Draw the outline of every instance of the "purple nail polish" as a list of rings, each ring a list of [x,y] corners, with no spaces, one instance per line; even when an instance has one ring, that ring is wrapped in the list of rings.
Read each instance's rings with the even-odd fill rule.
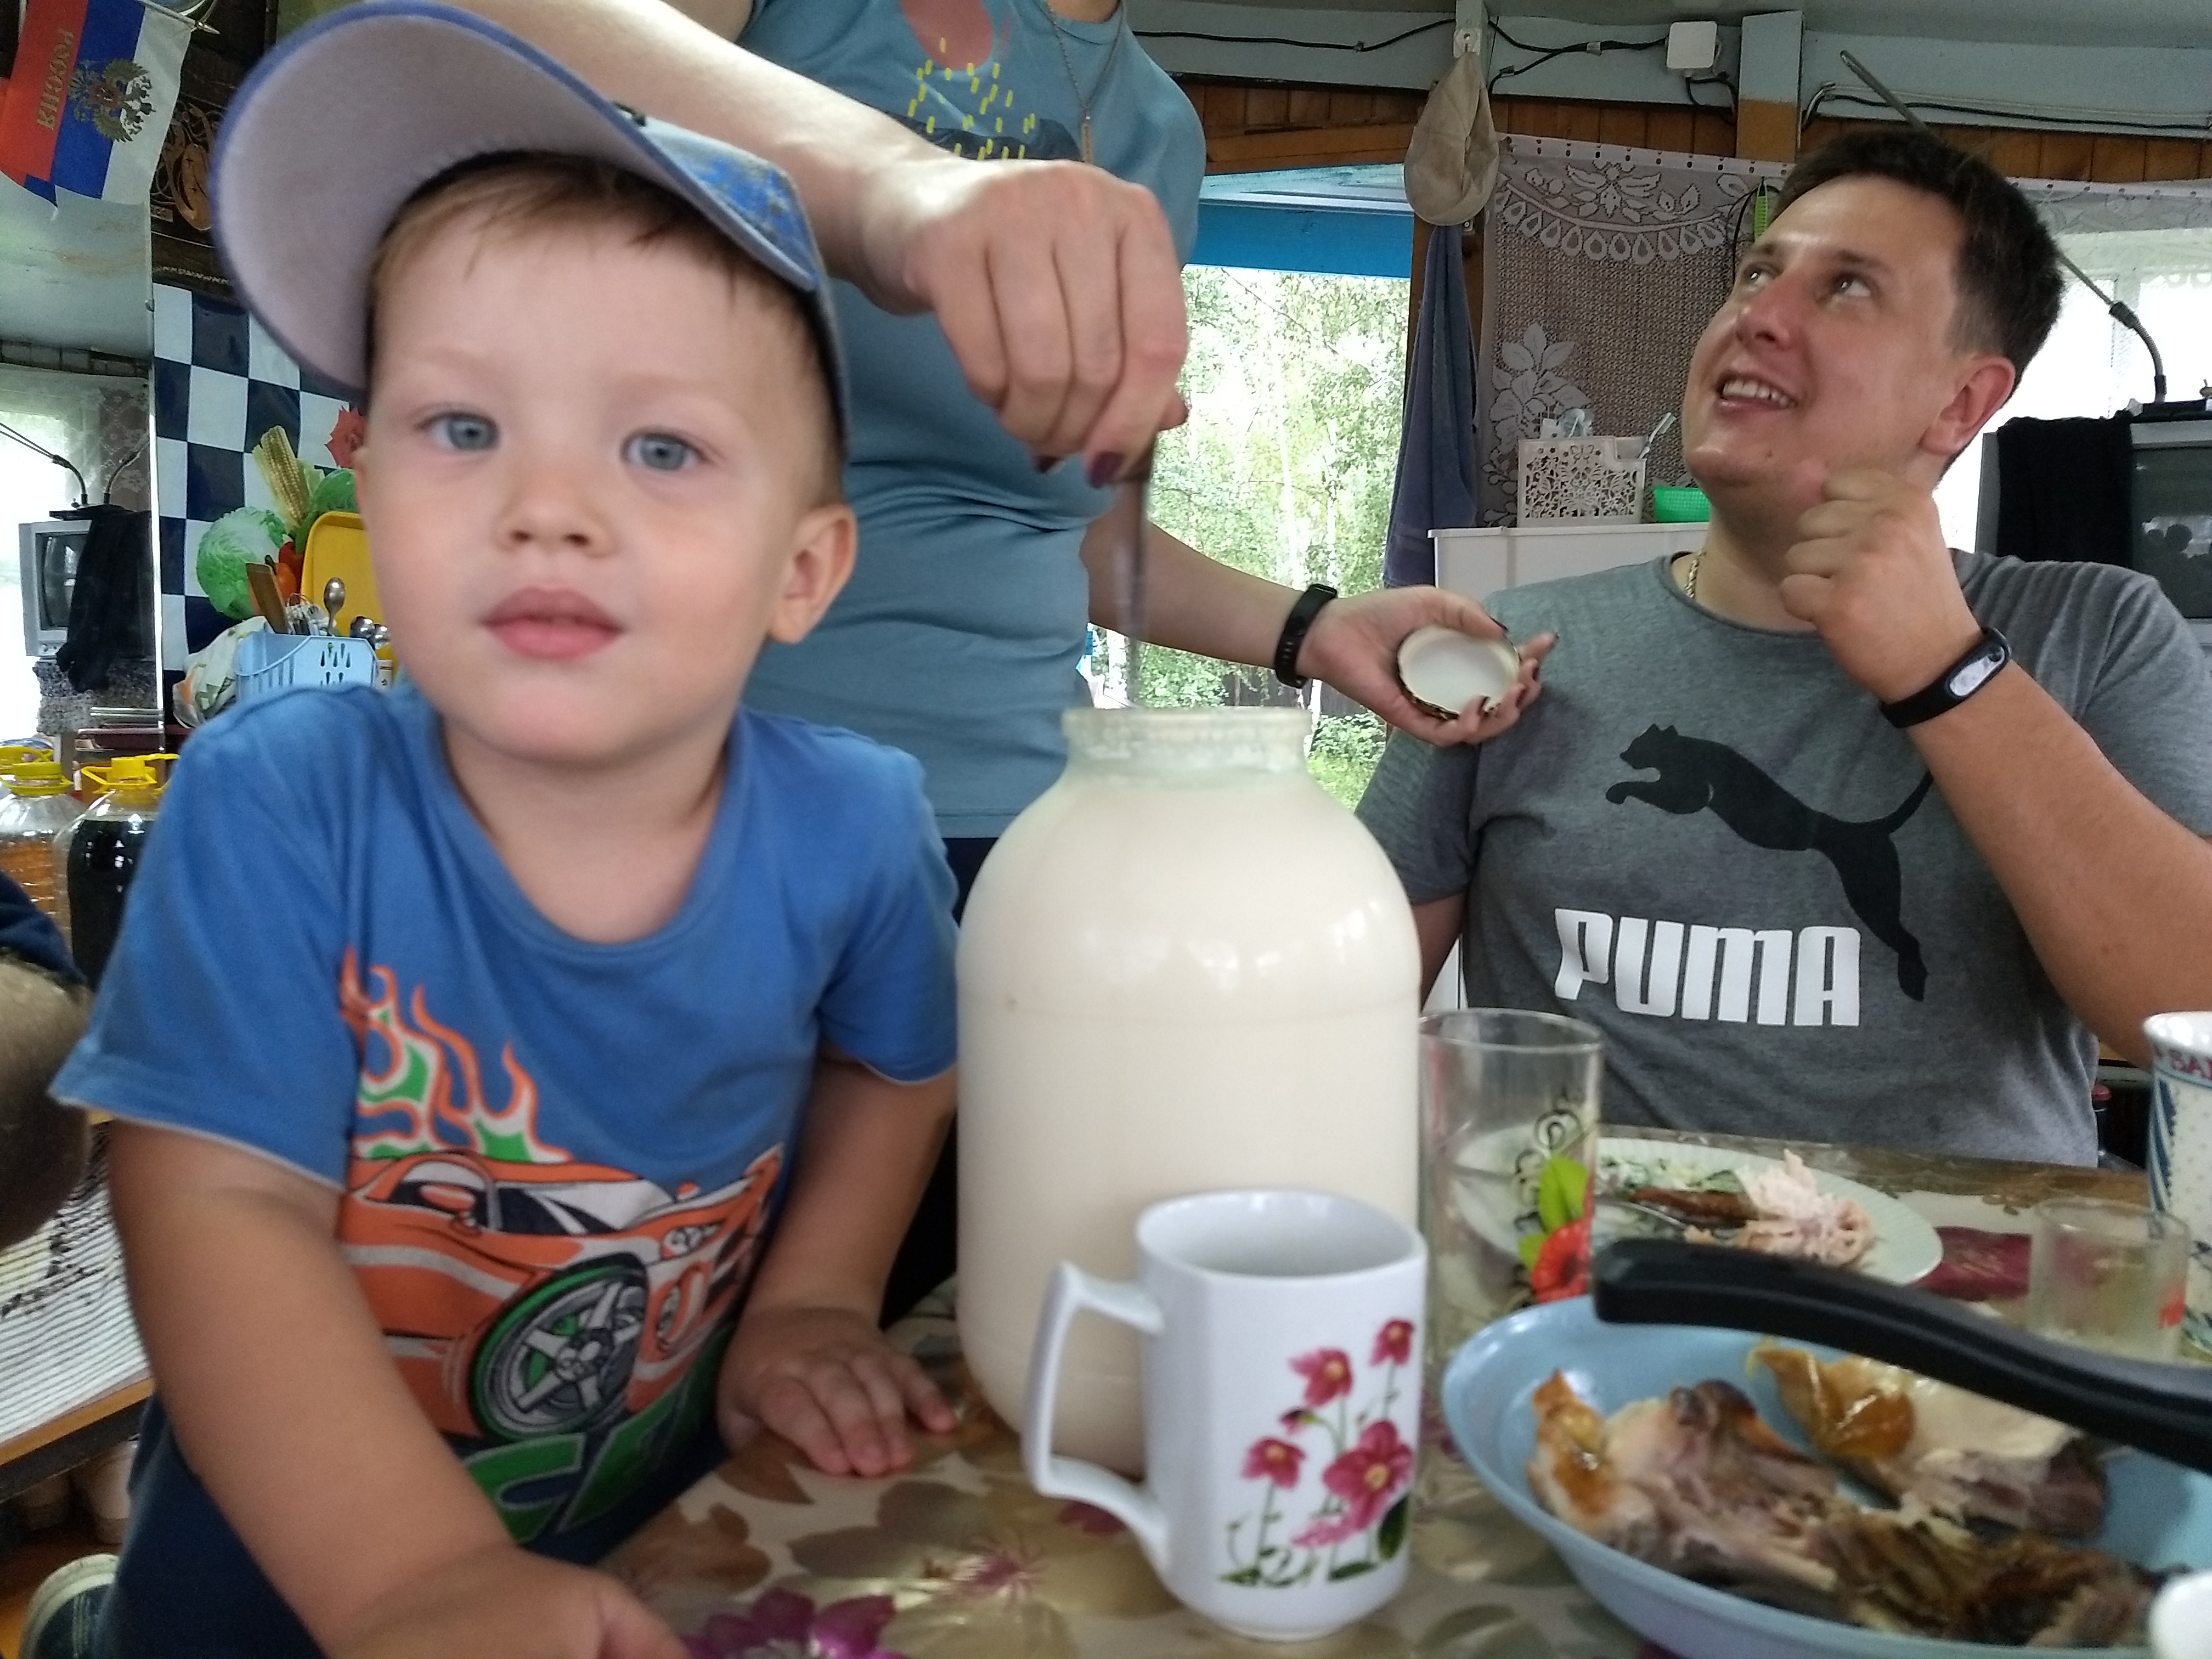
[[[1103,488],[1114,483],[1122,471],[1125,458],[1119,453],[1102,453],[1091,460],[1086,472],[1087,480],[1093,488]]]

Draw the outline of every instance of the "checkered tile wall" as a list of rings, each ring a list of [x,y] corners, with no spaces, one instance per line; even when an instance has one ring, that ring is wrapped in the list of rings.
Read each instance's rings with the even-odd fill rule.
[[[155,497],[160,554],[164,670],[180,672],[186,654],[204,646],[228,623],[204,599],[193,569],[200,535],[209,523],[240,505],[274,507],[249,449],[270,427],[281,427],[303,459],[321,468],[333,464],[325,446],[345,398],[293,362],[241,307],[179,288],[155,285],[153,386]]]

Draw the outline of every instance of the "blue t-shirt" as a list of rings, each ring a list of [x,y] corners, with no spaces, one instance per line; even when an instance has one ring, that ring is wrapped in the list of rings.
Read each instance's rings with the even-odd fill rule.
[[[229,714],[195,738],[167,794],[87,1036],[55,1082],[56,1094],[130,1120],[196,1131],[254,1150],[341,1190],[337,1234],[404,1380],[520,1539],[550,1550],[627,1505],[698,1425],[710,1420],[717,1358],[763,1249],[820,1047],[826,1043],[900,1083],[934,1078],[954,1061],[951,884],[910,759],[855,736],[747,711],[734,724],[718,814],[682,908],[661,930],[626,944],[588,944],[557,930],[523,895],[455,788],[431,707],[405,689],[301,692]],[[133,1542],[206,1504],[165,1437],[136,1502]],[[268,1650],[179,1638],[169,1625],[167,1652]],[[227,1598],[203,1594],[176,1619],[216,1618]],[[165,1628],[139,1595],[134,1624]]]
[[[1083,532],[1111,498],[1085,483],[1079,459],[1040,477],[1029,453],[972,395],[933,316],[893,317],[842,283],[832,286],[850,371],[854,423],[846,485],[861,526],[854,575],[820,625],[799,646],[769,645],[756,667],[746,695],[752,704],[860,731],[920,757],[941,832],[947,836],[994,836],[1058,776],[1066,758],[1059,715],[1089,698],[1077,668],[1088,630],[1088,583],[1079,554]],[[981,160],[1079,158],[1082,102],[1089,103],[1095,161],[1160,199],[1183,258],[1194,243],[1204,137],[1189,101],[1127,31],[1121,13],[1099,25],[1053,21],[1042,0],[757,0],[743,46],[903,122],[948,149]]]

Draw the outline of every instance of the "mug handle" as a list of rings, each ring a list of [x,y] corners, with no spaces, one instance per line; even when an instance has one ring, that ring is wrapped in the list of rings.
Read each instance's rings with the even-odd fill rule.
[[[1136,1283],[1099,1279],[1063,1260],[1057,1264],[1042,1311],[1031,1360],[1022,1441],[1024,1470],[1032,1487],[1042,1495],[1073,1498],[1109,1512],[1127,1525],[1156,1571],[1166,1559],[1167,1527],[1164,1509],[1149,1491],[1091,1462],[1052,1454],[1051,1436],[1061,1360],[1069,1326],[1078,1312],[1088,1310],[1157,1338],[1164,1329],[1164,1316],[1157,1303]]]

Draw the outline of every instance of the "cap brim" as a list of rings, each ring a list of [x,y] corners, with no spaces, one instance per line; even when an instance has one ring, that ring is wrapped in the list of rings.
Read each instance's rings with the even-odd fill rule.
[[[529,45],[471,14],[416,0],[362,0],[303,30],[270,52],[233,98],[221,125],[210,178],[216,245],[241,296],[271,336],[301,363],[356,396],[365,391],[368,273],[386,231],[400,208],[422,185],[475,156],[532,150],[601,160],[660,184],[695,206],[761,265],[798,291],[822,342],[833,400],[843,414],[835,329],[812,239],[788,183],[765,163],[719,143],[623,111]],[[755,223],[663,151],[672,143],[723,188],[745,190]]]

